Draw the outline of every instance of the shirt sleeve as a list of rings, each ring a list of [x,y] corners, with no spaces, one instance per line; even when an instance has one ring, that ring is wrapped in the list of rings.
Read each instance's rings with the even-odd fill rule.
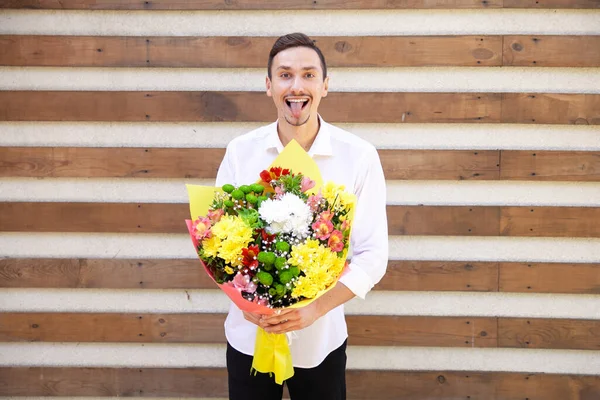
[[[231,142],[227,147],[224,157],[219,167],[217,174],[215,186],[220,187],[226,184],[231,184],[237,186],[235,179],[234,152],[234,147]]]
[[[355,192],[357,197],[357,201],[351,237],[352,258],[347,272],[338,280],[347,287],[357,296],[364,299],[366,295],[381,279],[386,271],[388,260],[388,235],[386,205],[386,184],[380,160],[376,149],[371,147],[360,165],[364,166],[357,180]]]

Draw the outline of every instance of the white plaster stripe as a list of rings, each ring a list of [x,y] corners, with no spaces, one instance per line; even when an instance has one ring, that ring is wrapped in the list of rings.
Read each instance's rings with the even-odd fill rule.
[[[366,300],[354,299],[345,306],[348,315],[433,316],[488,317],[555,318],[578,319],[600,319],[600,297],[596,295],[589,295],[497,293],[371,291]],[[0,312],[74,312],[99,313],[227,313],[230,302],[224,293],[217,289],[199,290],[171,289],[167,290],[151,289],[136,290],[114,289],[64,289],[6,288],[0,291]]]
[[[374,68],[330,69],[330,92],[336,92],[540,92],[563,93],[600,93],[600,68],[550,68],[506,67],[404,67],[400,68]],[[73,90],[140,91],[144,90],[163,91],[265,91],[266,69],[190,69],[168,68],[78,68],[38,67],[0,67],[0,90]]]
[[[596,351],[528,349],[476,348],[466,349],[456,348],[419,347],[349,346],[347,350],[348,358],[348,369],[447,371],[527,372],[596,375],[600,374],[600,353]],[[96,367],[133,368],[152,368],[225,367],[225,345],[171,344],[104,344],[82,343],[0,343],[0,366]]]
[[[567,10],[498,9],[494,10],[379,10],[267,11],[106,11],[77,11],[3,10],[0,14],[0,34],[87,35],[111,36],[115,35],[136,36],[151,35],[174,36],[232,36],[236,35],[273,36],[299,31],[312,35],[347,35],[351,36],[366,35],[417,35],[524,34],[558,34],[587,35],[600,33],[600,12],[596,10]]]
[[[475,261],[566,262],[582,263],[597,262],[600,258],[600,238],[538,238],[516,237],[471,237],[449,236],[390,236],[389,240],[390,250],[389,259],[460,261],[466,260]],[[27,233],[1,232],[0,237],[0,255],[5,257],[96,258],[190,258],[196,257],[190,238],[184,234],[131,234],[51,233]]]
[[[589,125],[477,124],[433,124],[429,123],[401,124],[382,124],[378,123],[346,124],[341,123],[335,125],[361,137],[381,149],[498,150],[554,150],[595,151],[600,150],[600,126]],[[0,146],[49,147],[143,147],[176,148],[225,148],[232,139],[268,123],[176,123],[80,122],[0,122]]]
[[[387,180],[387,205],[409,205],[528,206],[567,206],[596,207],[600,206],[600,182],[536,182],[514,181],[405,181]],[[188,199],[185,184],[213,186],[215,180],[119,178],[0,178],[0,201],[27,202],[101,202],[187,203]]]

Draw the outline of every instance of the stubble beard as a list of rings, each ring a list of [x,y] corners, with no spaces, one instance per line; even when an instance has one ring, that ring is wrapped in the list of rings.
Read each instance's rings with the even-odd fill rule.
[[[303,122],[299,121],[295,122],[295,123],[291,121],[286,117],[284,117],[287,123],[293,126],[301,126],[305,124],[309,121],[310,117],[310,113]]]

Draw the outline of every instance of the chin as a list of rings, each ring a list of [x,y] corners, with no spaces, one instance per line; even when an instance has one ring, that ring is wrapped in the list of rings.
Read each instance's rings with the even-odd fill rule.
[[[291,120],[286,117],[285,118],[286,122],[291,125],[294,126],[301,126],[307,123],[310,119],[310,114],[305,118],[307,119],[302,120],[300,119],[296,121]]]

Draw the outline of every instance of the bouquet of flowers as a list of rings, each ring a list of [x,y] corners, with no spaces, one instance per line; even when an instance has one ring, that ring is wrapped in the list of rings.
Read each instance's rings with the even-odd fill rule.
[[[321,178],[315,163],[296,142],[292,141],[268,169],[261,172],[257,182],[237,187],[227,183],[221,188],[209,188],[188,185],[193,220],[187,220],[188,229],[200,259],[207,272],[241,310],[262,314],[272,314],[276,308],[305,306],[333,287],[344,270],[349,244],[355,196],[344,191],[344,187],[331,182],[321,184]],[[294,374],[286,335],[269,334],[258,328],[253,368],[261,372],[274,372],[276,381],[280,383]]]

